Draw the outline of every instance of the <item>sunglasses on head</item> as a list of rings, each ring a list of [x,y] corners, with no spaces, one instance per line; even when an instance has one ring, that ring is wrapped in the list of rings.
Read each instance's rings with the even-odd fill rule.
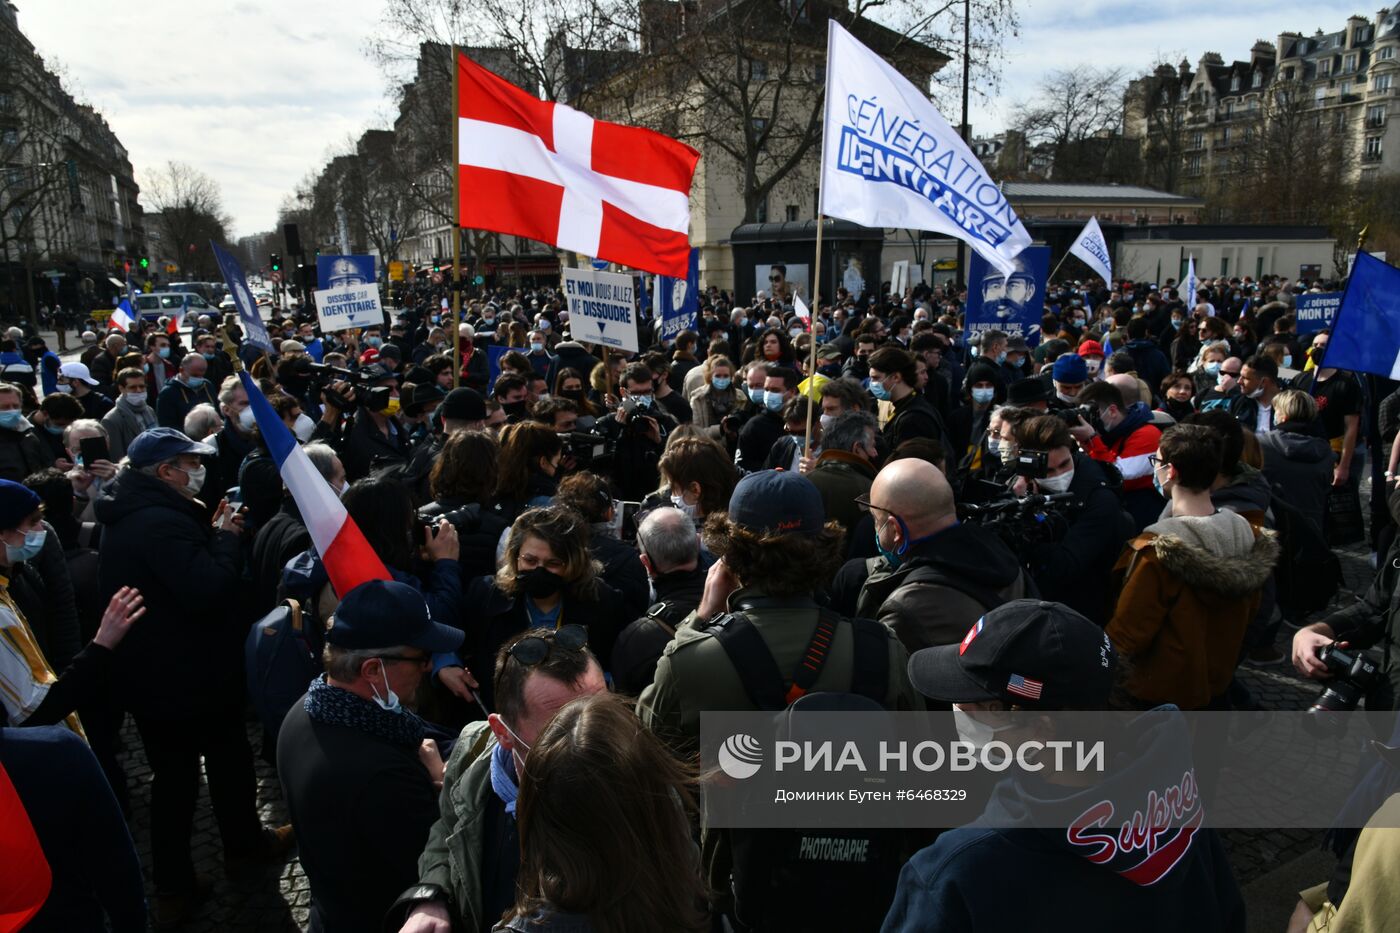
[[[543,632],[522,639],[514,644],[509,650],[509,655],[524,666],[535,666],[546,660],[555,647],[565,650],[578,651],[587,645],[587,629],[583,626],[575,624],[561,626],[556,630]]]

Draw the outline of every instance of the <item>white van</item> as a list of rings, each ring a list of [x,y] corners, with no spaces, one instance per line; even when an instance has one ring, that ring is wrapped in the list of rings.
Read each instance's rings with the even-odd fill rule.
[[[188,313],[195,315],[216,313],[216,309],[212,306],[199,294],[190,292],[159,292],[148,294],[140,294],[136,295],[137,309],[143,319],[154,320],[162,316],[172,316],[188,301]]]

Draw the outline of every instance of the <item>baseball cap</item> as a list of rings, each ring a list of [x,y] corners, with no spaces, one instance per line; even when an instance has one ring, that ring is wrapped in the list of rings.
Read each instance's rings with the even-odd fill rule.
[[[202,456],[211,456],[217,453],[216,448],[208,444],[196,442],[177,429],[168,427],[155,427],[147,430],[138,435],[127,448],[126,456],[131,466],[139,468],[167,461],[186,454]]]
[[[404,645],[431,652],[453,651],[460,646],[465,636],[463,631],[432,621],[424,598],[420,592],[409,585],[395,581],[370,580],[351,589],[335,609],[326,636],[327,642],[341,648],[359,650]]]
[[[444,419],[448,419],[471,422],[485,420],[487,416],[484,400],[478,392],[468,387],[459,387],[449,391],[438,411]]]
[[[81,362],[69,362],[61,365],[59,371],[61,375],[71,380],[76,379],[92,386],[100,385],[98,381],[91,377],[89,367]]]
[[[931,647],[916,651],[909,660],[908,673],[913,686],[931,699],[956,703],[998,701],[1030,708],[1106,707],[1116,672],[1117,656],[1104,630],[1062,603],[1024,599],[1008,602],[986,613],[969,629],[960,644]]]
[[[1088,372],[1087,365],[1082,357],[1072,354],[1063,354],[1055,359],[1052,371],[1052,377],[1054,381],[1067,384],[1077,384],[1085,382],[1088,378]]]
[[[380,355],[380,351],[375,348],[370,348],[363,351],[359,358],[359,363],[363,366],[376,363]]]
[[[796,473],[778,470],[767,470],[747,475],[736,485],[729,503],[728,518],[736,524],[755,533],[790,533],[815,534],[822,530],[826,516],[820,492],[807,478]]]
[[[1102,344],[1097,341],[1091,340],[1086,340],[1080,344],[1077,350],[1077,354],[1081,357],[1092,356],[1105,356],[1104,350]]]

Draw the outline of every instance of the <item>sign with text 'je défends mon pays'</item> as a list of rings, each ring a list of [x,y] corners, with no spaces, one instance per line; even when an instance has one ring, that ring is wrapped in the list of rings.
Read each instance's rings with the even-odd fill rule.
[[[1328,293],[1306,293],[1295,298],[1295,311],[1298,334],[1309,334],[1331,326],[1341,305],[1343,293],[1339,292]]]
[[[630,275],[583,269],[563,268],[563,282],[570,319],[570,333],[573,339],[629,352],[638,352],[639,346],[635,317],[635,283]]]
[[[363,284],[351,285],[315,291],[314,295],[321,328],[327,334],[348,329],[383,325],[384,319],[377,286],[373,281]]]

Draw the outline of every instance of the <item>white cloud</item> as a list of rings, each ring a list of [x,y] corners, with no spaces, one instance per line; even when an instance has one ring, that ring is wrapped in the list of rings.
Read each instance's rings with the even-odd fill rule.
[[[107,0],[20,0],[19,24],[41,54],[62,64],[83,95],[101,111],[128,150],[137,175],[172,160],[190,163],[219,181],[236,236],[272,228],[279,203],[305,174],[321,165],[328,151],[370,126],[384,110],[386,82],[362,49],[382,10],[382,0],[299,0],[295,4],[265,0],[145,0],[121,8],[121,23],[113,22],[114,8]]]

